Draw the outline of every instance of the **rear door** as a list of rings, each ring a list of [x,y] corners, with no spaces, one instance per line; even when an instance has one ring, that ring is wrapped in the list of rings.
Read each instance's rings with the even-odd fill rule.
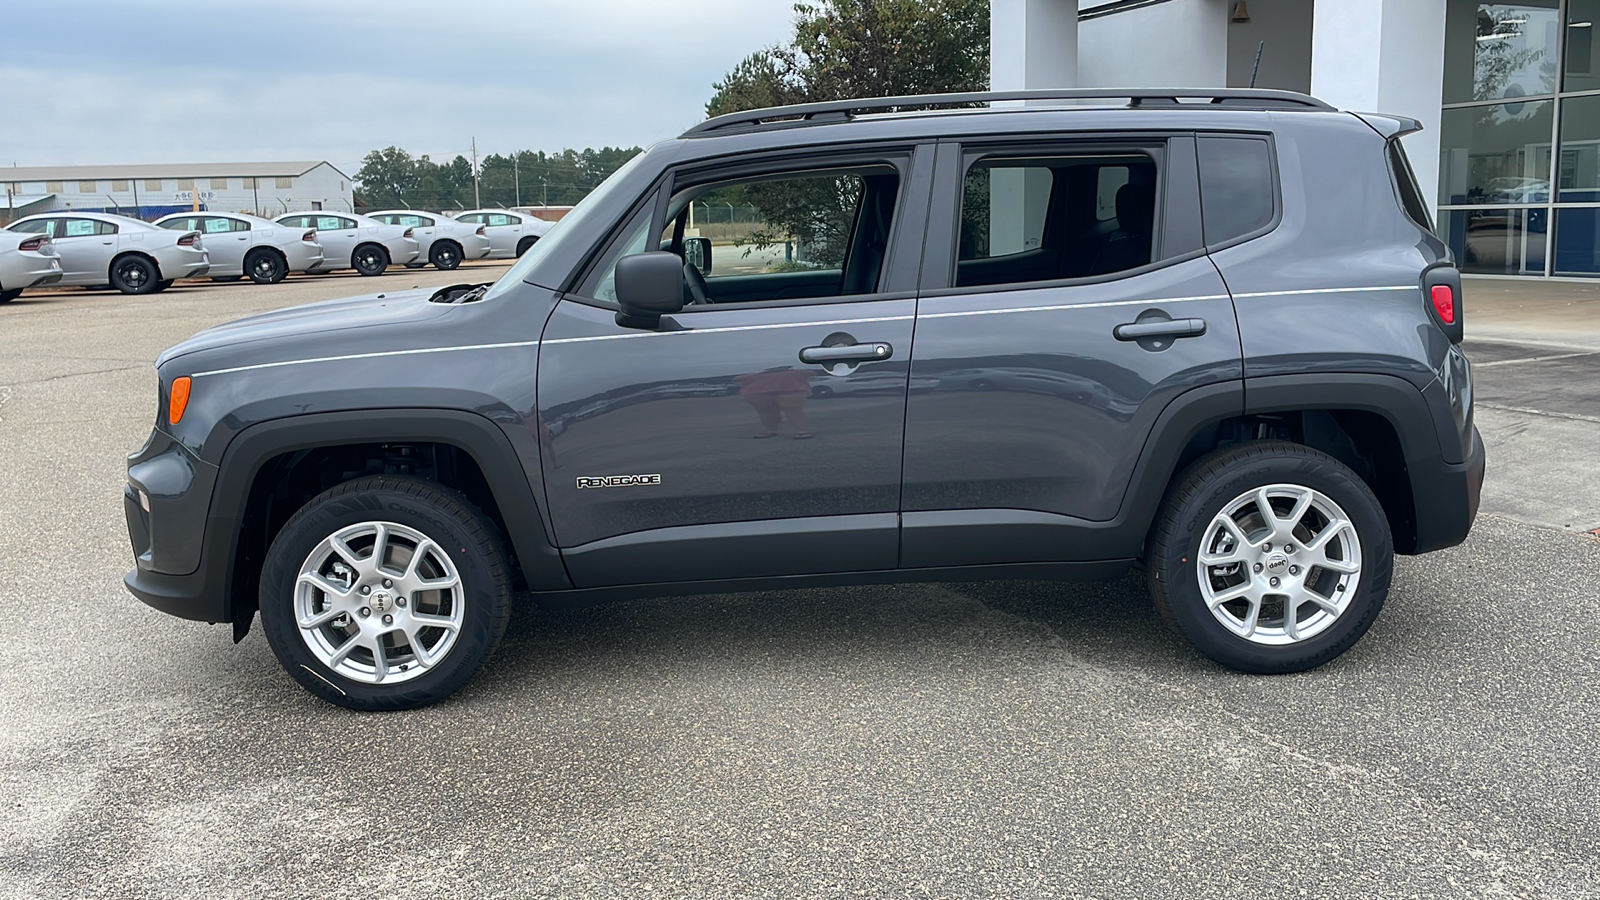
[[[1119,138],[941,145],[918,313],[912,380],[930,387],[910,394],[907,406],[902,564],[908,567],[1092,559],[1099,555],[1081,536],[1117,517],[1151,427],[1168,403],[1187,390],[1241,379],[1240,347],[1232,302],[1201,241],[1194,138],[1187,135],[1135,135]]]
[[[243,273],[244,256],[251,246],[251,235],[248,222],[220,216],[202,216],[198,222],[198,229],[202,234],[202,242],[211,259],[210,275],[229,276]]]
[[[348,268],[352,265],[351,258],[359,237],[356,221],[339,216],[323,214],[309,217],[318,234],[318,240],[323,246],[326,259],[336,268]]]
[[[117,226],[92,219],[65,217],[58,222],[58,230],[54,240],[61,257],[65,274],[62,283],[81,284],[106,284],[109,280],[109,266],[118,249]]]
[[[923,152],[924,174],[912,178],[915,155],[907,146],[845,156],[757,158],[674,174],[671,188],[642,203],[604,249],[580,287],[560,301],[546,326],[539,359],[538,398],[545,435],[544,473],[552,524],[573,582],[580,587],[890,569],[897,566],[903,420],[931,145]],[[712,199],[751,208],[744,233],[715,232],[716,260],[696,301],[652,330],[619,326],[611,276],[619,257],[663,245],[682,254],[690,202]],[[808,263],[785,260],[781,245],[792,238],[809,243]]]

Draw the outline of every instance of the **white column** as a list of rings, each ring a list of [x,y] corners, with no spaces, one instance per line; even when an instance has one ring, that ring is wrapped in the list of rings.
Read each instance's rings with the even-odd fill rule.
[[[1077,85],[1078,52],[1078,0],[991,0],[991,90],[1002,91],[1047,88],[1069,88]],[[990,255],[1002,255],[1025,250],[1023,229],[1028,218],[1026,204],[1041,201],[1046,172],[1024,173],[1013,170],[999,170],[991,175]],[[1032,175],[1041,183],[1029,185],[1027,175]]]
[[[1446,0],[1316,0],[1312,36],[1311,94],[1339,108],[1359,112],[1383,112],[1419,119],[1425,129],[1404,139],[1406,151],[1430,207],[1437,206]]]

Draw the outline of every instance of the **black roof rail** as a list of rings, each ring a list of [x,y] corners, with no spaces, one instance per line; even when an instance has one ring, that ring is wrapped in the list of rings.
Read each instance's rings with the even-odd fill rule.
[[[1283,90],[1249,89],[1070,88],[915,95],[818,102],[767,108],[726,114],[709,119],[685,131],[681,137],[701,136],[714,132],[757,129],[763,126],[786,127],[837,122],[866,111],[939,106],[962,106],[1011,101],[1110,99],[1127,98],[1129,108],[1178,105],[1183,101],[1205,100],[1209,103],[1186,103],[1182,105],[1197,107],[1208,105],[1252,108],[1334,110],[1331,105],[1307,95]]]

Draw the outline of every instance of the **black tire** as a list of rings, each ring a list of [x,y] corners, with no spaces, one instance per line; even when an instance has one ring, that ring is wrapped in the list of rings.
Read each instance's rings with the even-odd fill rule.
[[[111,281],[109,285],[124,294],[135,295],[152,293],[159,290],[160,274],[154,262],[145,257],[134,255],[127,255],[113,261],[109,273]]]
[[[10,302],[22,294],[22,289],[13,289],[0,291],[0,304],[5,304]]]
[[[525,237],[520,240],[516,248],[515,255],[519,258],[540,239],[536,236]]]
[[[158,282],[155,292],[161,292],[166,290],[173,286],[176,280],[169,279]]]
[[[1375,621],[1387,596],[1393,569],[1393,543],[1385,511],[1368,486],[1358,475],[1332,457],[1302,445],[1277,441],[1261,441],[1225,448],[1200,459],[1185,472],[1166,501],[1153,532],[1147,560],[1150,588],[1157,609],[1165,621],[1203,654],[1223,666],[1247,673],[1270,674],[1304,671],[1322,665],[1350,649]],[[1291,485],[1316,491],[1335,504],[1353,526],[1360,551],[1360,569],[1352,597],[1342,600],[1348,577],[1317,567],[1302,544],[1269,559],[1260,578],[1270,577],[1274,570],[1311,580],[1314,572],[1324,589],[1317,593],[1347,603],[1335,618],[1312,637],[1274,646],[1245,638],[1226,627],[1207,605],[1201,586],[1200,552],[1215,517],[1247,492],[1271,485]],[[1265,623],[1275,614],[1281,628],[1288,615],[1280,609],[1271,614],[1263,601],[1259,615]],[[1318,614],[1314,603],[1298,606],[1296,623]],[[1241,562],[1234,577],[1250,581],[1255,566]],[[1226,566],[1205,570],[1226,572]],[[1313,512],[1308,522],[1321,516]]]
[[[462,248],[453,241],[437,241],[430,248],[429,261],[438,269],[447,271],[456,269],[461,263],[464,255]]]
[[[452,695],[479,671],[504,636],[511,609],[511,578],[505,553],[494,525],[460,494],[431,482],[404,476],[374,476],[343,483],[313,498],[291,517],[274,539],[263,565],[259,598],[263,630],[280,663],[307,690],[333,704],[361,711],[401,710],[426,706]],[[367,683],[338,672],[311,650],[297,621],[295,607],[300,568],[327,539],[341,530],[370,521],[389,522],[420,533],[447,553],[460,578],[462,618],[457,636],[442,658],[395,683]],[[375,615],[362,618],[377,625]],[[401,616],[393,604],[387,608]]]
[[[380,245],[374,244],[364,244],[357,247],[352,254],[351,261],[352,266],[361,276],[374,276],[383,274],[391,262],[386,249]]]
[[[285,257],[274,251],[263,247],[250,251],[246,256],[244,262],[244,271],[253,283],[263,285],[276,284],[284,280],[289,272]]]

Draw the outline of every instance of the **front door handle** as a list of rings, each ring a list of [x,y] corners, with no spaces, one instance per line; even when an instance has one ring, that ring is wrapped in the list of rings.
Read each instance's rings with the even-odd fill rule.
[[[857,362],[875,360],[885,360],[892,357],[892,345],[882,342],[870,342],[868,343],[811,347],[803,348],[799,353],[799,358],[802,362],[810,364],[825,364],[837,362]]]
[[[1156,319],[1117,325],[1113,330],[1114,338],[1123,341],[1134,341],[1153,338],[1174,338],[1203,336],[1207,330],[1206,322],[1198,317],[1172,320]]]

